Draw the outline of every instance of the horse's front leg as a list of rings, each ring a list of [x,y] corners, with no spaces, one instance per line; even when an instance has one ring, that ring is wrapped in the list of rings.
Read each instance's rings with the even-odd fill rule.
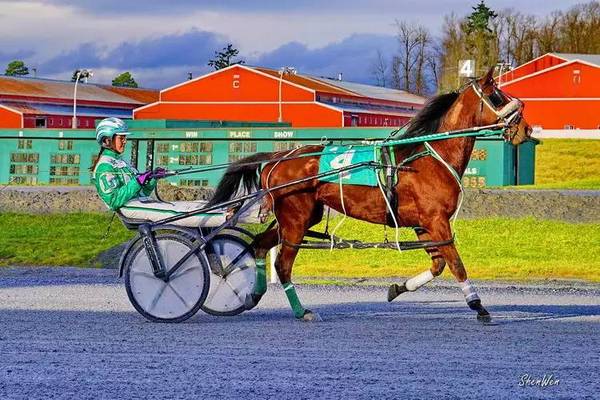
[[[442,273],[445,267],[446,263],[438,248],[436,246],[431,248],[426,248],[425,251],[430,255],[432,262],[430,269],[406,281],[402,285],[392,284],[388,290],[388,302],[390,302],[403,293],[409,291],[414,291],[429,282]],[[431,237],[424,228],[415,228],[415,232],[419,240],[424,241],[432,241]]]
[[[463,293],[468,306],[473,310],[477,312],[477,319],[483,323],[491,322],[491,317],[488,311],[481,305],[481,300],[474,287],[467,278],[467,273],[463,263],[454,244],[453,244],[438,247],[439,252],[449,267],[452,273],[459,284]],[[432,223],[425,227],[433,241],[445,241],[452,237],[450,224],[447,218],[441,217],[430,220]],[[409,280],[405,283],[406,288],[410,291],[412,287],[417,286],[419,287],[432,280],[433,276],[431,270],[429,270]]]
[[[301,243],[308,228],[321,218],[322,214],[322,208],[315,203],[310,194],[299,194],[282,201],[280,210],[287,211],[277,213],[277,218],[279,223],[282,242],[281,248],[275,262],[275,267],[288,300],[296,318],[306,321],[321,321],[320,316],[316,313],[303,307],[297,294],[291,278],[293,264],[299,249],[295,246]]]

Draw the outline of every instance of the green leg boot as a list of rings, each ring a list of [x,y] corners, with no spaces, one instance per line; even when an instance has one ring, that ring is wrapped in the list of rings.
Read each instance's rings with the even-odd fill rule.
[[[305,321],[312,321],[316,322],[322,320],[318,314],[309,310],[304,308],[301,303],[296,292],[294,285],[290,282],[283,284],[283,287],[294,314],[297,319],[301,319]]]
[[[256,279],[252,294],[246,296],[245,303],[245,308],[249,310],[255,307],[266,292],[267,288],[266,273],[266,259],[256,259]]]

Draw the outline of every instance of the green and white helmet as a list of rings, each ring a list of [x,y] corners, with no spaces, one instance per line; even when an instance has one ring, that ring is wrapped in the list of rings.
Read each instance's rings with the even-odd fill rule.
[[[107,118],[99,122],[96,128],[96,139],[99,144],[102,145],[102,140],[106,137],[111,138],[115,135],[129,135],[128,128],[127,124],[122,120],[118,118],[112,117]]]

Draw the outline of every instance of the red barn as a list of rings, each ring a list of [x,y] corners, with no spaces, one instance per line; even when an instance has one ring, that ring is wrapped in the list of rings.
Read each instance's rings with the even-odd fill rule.
[[[524,116],[531,125],[547,129],[600,129],[600,55],[548,53],[520,66],[498,78],[501,88],[508,93],[523,100],[526,106]]]
[[[283,72],[266,68],[234,65],[160,91],[158,102],[138,108],[134,111],[134,119],[216,120],[233,121],[288,122],[295,127],[391,126],[403,125],[423,107],[425,98],[403,91],[348,82],[340,80],[300,74],[290,70]]]
[[[72,123],[74,86],[73,82],[10,76],[0,76],[0,128],[70,128]],[[156,101],[158,97],[158,91],[147,89],[125,88],[79,82],[77,86],[77,108],[78,128],[93,128],[95,119],[109,117],[132,118],[132,109]]]

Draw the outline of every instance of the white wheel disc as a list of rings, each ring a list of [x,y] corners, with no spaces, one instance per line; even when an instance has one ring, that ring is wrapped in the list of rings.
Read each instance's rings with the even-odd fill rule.
[[[210,267],[210,286],[209,293],[202,308],[205,312],[216,315],[235,315],[245,311],[244,303],[247,295],[252,293],[256,279],[256,263],[250,247],[240,238],[225,234],[214,237],[207,245],[206,252]]]
[[[168,283],[155,277],[144,247],[142,245],[132,259],[128,273],[129,277],[130,294],[141,309],[150,316],[159,320],[172,320],[180,318],[198,308],[198,304],[202,297],[206,277],[202,262],[197,253],[190,256],[184,263],[170,278]],[[157,236],[157,246],[167,272],[191,249],[190,245],[185,241],[173,236]]]

